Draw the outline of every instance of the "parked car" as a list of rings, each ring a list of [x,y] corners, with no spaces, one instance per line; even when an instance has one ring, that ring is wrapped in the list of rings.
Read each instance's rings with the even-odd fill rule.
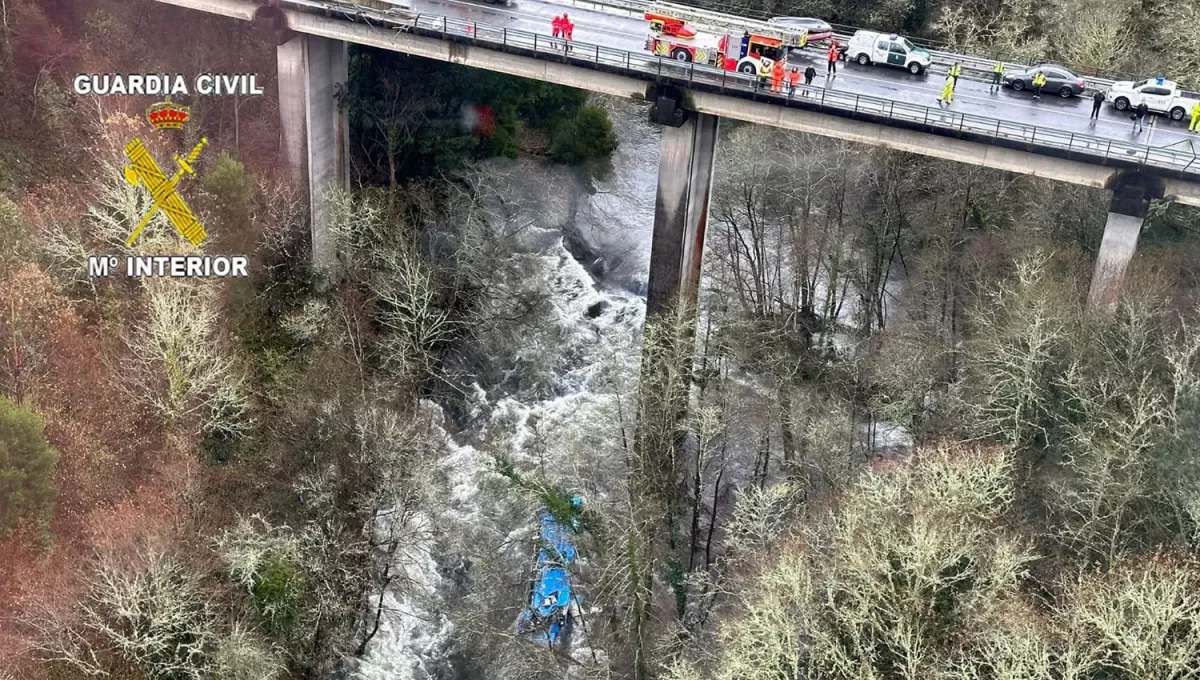
[[[1039,69],[1046,77],[1046,83],[1043,87],[1043,91],[1048,93],[1053,92],[1064,98],[1081,95],[1087,86],[1083,79],[1060,65],[1047,63],[1007,72],[1003,78],[1004,84],[1016,91],[1021,91],[1032,87],[1032,81]]]
[[[808,41],[814,41],[827,40],[833,36],[833,30],[830,24],[820,19],[800,17],[777,17],[769,20],[767,23],[785,28],[804,29],[808,31]]]
[[[864,66],[875,63],[903,68],[914,74],[923,74],[932,62],[932,56],[930,52],[916,46],[906,38],[893,34],[889,35],[869,31],[859,30],[850,39],[846,57]]]
[[[1149,111],[1169,115],[1172,120],[1183,120],[1198,100],[1192,94],[1181,91],[1176,82],[1160,77],[1135,82],[1131,81],[1115,81],[1108,92],[1108,100],[1113,102],[1113,106],[1120,111],[1125,111],[1142,101],[1146,102]]]

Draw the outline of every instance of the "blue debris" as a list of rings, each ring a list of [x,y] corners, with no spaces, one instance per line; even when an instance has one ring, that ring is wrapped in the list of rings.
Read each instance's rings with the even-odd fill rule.
[[[539,515],[541,545],[536,556],[529,603],[519,616],[516,623],[516,629],[519,634],[526,634],[535,641],[553,646],[567,643],[573,623],[572,602],[577,599],[572,587],[572,579],[568,568],[574,564],[577,556],[577,549],[573,541],[573,534],[579,530],[578,524],[564,528],[548,511],[544,510]],[[572,496],[571,503],[577,507],[582,506],[582,498]]]

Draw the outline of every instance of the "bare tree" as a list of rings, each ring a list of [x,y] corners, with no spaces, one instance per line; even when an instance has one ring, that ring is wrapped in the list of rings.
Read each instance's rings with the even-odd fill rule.
[[[249,392],[244,371],[218,342],[217,291],[211,283],[158,278],[143,281],[147,305],[146,315],[129,333],[126,340],[134,360],[129,374],[133,395],[149,404],[169,423],[187,426],[192,421],[200,432],[242,433],[253,423],[249,416]]]
[[[1055,364],[1061,356],[1058,349],[1068,338],[1069,309],[1062,308],[1063,292],[1054,293],[1045,271],[1048,258],[1035,256],[1017,262],[1015,280],[1001,284],[977,310],[974,322],[976,332],[964,358],[963,386],[968,394],[969,408],[978,434],[1005,442],[1011,446],[1022,446],[1046,437]]]
[[[173,555],[153,550],[143,550],[127,561],[110,555],[99,558],[88,577],[88,591],[79,605],[78,621],[64,621],[43,617],[31,621],[42,633],[39,649],[45,660],[68,664],[89,676],[106,678],[112,670],[112,655],[133,664],[149,678],[160,680],[176,679],[205,680],[211,651],[216,640],[213,612],[198,575]]]

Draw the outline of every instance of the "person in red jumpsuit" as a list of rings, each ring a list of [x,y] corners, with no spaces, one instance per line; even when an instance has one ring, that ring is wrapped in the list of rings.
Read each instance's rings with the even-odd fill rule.
[[[565,12],[562,17],[563,34],[566,39],[571,41],[573,38],[573,32],[574,24],[569,19]]]
[[[562,31],[563,19],[561,16],[556,15],[552,20],[552,37],[558,37]]]

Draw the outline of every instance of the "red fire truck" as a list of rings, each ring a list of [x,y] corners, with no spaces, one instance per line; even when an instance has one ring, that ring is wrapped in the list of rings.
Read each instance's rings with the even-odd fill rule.
[[[762,67],[769,68],[778,60],[785,59],[791,50],[803,48],[807,42],[807,31],[793,32],[768,28],[742,28],[740,35],[735,27],[720,34],[695,34],[681,40],[666,30],[668,25],[688,25],[684,19],[655,13],[653,20],[647,12],[651,30],[645,45],[646,49],[656,55],[680,61],[711,65],[727,70],[750,74],[759,74]]]
[[[646,12],[643,17],[650,23],[652,31],[660,33],[664,35],[686,39],[694,38],[696,34],[695,30],[683,20],[675,17],[650,12]]]

